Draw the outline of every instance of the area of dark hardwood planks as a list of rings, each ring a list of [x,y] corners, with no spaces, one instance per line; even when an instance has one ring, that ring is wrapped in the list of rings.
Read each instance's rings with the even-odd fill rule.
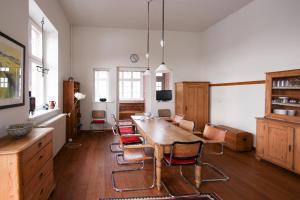
[[[111,184],[111,171],[114,169],[127,168],[131,166],[117,166],[115,159],[115,154],[111,153],[109,148],[109,144],[118,139],[109,132],[103,133],[86,133],[82,134],[77,138],[76,142],[82,143],[82,147],[76,150],[63,147],[54,160],[55,171],[56,187],[50,199],[53,200],[95,200],[101,197],[118,197],[141,196],[150,196],[165,195],[165,191],[159,192],[155,189],[135,192],[126,192],[120,193],[113,190]],[[200,185],[200,191],[205,192],[214,192],[219,195],[222,199],[227,200],[241,199],[245,200],[288,199],[299,199],[300,193],[300,176],[265,161],[258,162],[254,156],[254,152],[242,153],[237,153],[225,148],[225,154],[222,156],[205,156],[204,160],[214,164],[221,168],[230,178],[229,182],[207,183]],[[180,178],[177,167],[169,168],[164,166],[163,171],[163,180],[175,194],[183,194],[192,192],[191,188]],[[120,186],[130,186],[146,184],[151,182],[152,162],[147,162],[145,171],[129,173],[117,177],[117,181]],[[187,176],[193,181],[194,171],[194,167],[187,167],[184,171]],[[210,169],[203,169],[203,177],[210,177],[215,175]]]

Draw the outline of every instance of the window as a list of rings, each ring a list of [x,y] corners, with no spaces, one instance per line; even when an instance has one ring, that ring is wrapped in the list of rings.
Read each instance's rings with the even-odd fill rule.
[[[31,46],[30,51],[30,64],[31,68],[30,73],[30,90],[32,94],[32,96],[36,98],[36,107],[37,109],[41,109],[46,102],[45,98],[46,94],[45,84],[46,80],[46,76],[43,76],[42,73],[37,71],[37,67],[35,66],[42,66],[43,46],[42,32],[41,28],[32,21],[31,20],[30,42]]]
[[[119,96],[120,100],[143,100],[143,76],[142,72],[122,71],[120,72],[119,73]]]
[[[156,82],[156,91],[158,91],[162,90],[162,82]]]
[[[8,78],[0,78],[0,88],[8,88]]]
[[[108,101],[109,97],[109,71],[107,70],[96,70],[94,71],[95,89],[95,102],[99,102],[100,100],[100,98],[106,98]]]

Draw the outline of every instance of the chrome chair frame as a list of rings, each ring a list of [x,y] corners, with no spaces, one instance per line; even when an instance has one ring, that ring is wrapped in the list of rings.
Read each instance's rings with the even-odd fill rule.
[[[155,185],[156,177],[156,170],[155,157],[153,154],[153,160],[152,158],[153,166],[153,177],[152,184],[150,186],[144,187],[126,188],[121,188],[117,187],[115,179],[115,174],[125,172],[136,171],[145,169],[144,168],[144,166],[145,162],[143,160],[142,163],[143,165],[142,166],[138,168],[134,168],[122,170],[113,170],[112,173],[112,186],[115,191],[119,192],[130,191],[145,190],[154,188],[156,184]],[[149,146],[145,145],[141,145],[140,148],[146,148]],[[152,146],[151,148],[153,148]]]
[[[179,170],[180,174],[184,181],[192,187],[195,192],[196,193],[185,195],[183,196],[186,197],[194,195],[199,195],[200,193],[193,183],[190,182],[184,175],[182,169],[182,165],[179,165]],[[192,165],[200,165],[199,160],[201,160],[201,157],[203,153],[204,145],[200,140],[201,144],[202,143],[197,156],[196,159],[196,163],[194,164],[189,164]],[[176,197],[176,195],[172,194],[166,185],[163,181],[161,181],[162,185],[167,192],[169,196],[174,197]],[[175,143],[179,143],[190,144],[195,143],[193,142],[174,142],[171,148],[171,157],[172,159],[172,155],[174,146]],[[165,164],[169,167],[173,166],[177,166],[168,163],[163,159]]]
[[[222,178],[218,178],[202,179],[202,182],[216,182],[220,181],[225,182],[229,180],[230,178],[220,169],[214,165],[206,162],[201,162],[200,160],[201,166],[206,166],[210,168],[220,175],[222,176]],[[223,155],[224,153],[224,143],[216,143],[212,142],[210,143],[208,139],[208,144],[218,144],[222,147],[221,148],[220,152],[210,152],[207,154],[214,155]],[[215,125],[208,123],[207,125],[214,127],[216,127]],[[225,130],[225,135],[227,132],[227,130]],[[203,147],[205,146],[204,144]]]
[[[124,125],[124,126],[119,124],[120,121],[117,120],[114,114],[111,114],[111,116],[113,119],[115,124],[112,127],[112,131],[115,136],[120,136],[119,129],[118,131],[118,126],[125,127],[130,125]],[[111,143],[110,146],[110,151],[113,153],[122,153],[123,151],[120,146],[121,144],[118,142],[113,142],[115,143]],[[119,149],[118,150],[114,150],[113,146],[114,148],[114,146],[118,146]],[[125,122],[125,120],[122,121]]]

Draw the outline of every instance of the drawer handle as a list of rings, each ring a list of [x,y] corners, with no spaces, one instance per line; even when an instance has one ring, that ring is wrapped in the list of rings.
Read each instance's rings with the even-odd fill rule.
[[[44,172],[40,173],[39,178],[42,179],[44,175],[43,173]]]
[[[40,161],[43,157],[43,155],[40,155],[39,158]]]
[[[40,194],[43,194],[44,190],[44,188],[42,188],[40,192]]]
[[[38,147],[41,147],[42,146],[42,142],[39,142],[38,145]]]

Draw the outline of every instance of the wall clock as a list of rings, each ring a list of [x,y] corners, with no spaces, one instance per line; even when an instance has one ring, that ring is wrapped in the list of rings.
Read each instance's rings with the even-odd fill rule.
[[[139,56],[136,54],[131,54],[130,57],[131,62],[133,63],[137,63],[139,60]]]

